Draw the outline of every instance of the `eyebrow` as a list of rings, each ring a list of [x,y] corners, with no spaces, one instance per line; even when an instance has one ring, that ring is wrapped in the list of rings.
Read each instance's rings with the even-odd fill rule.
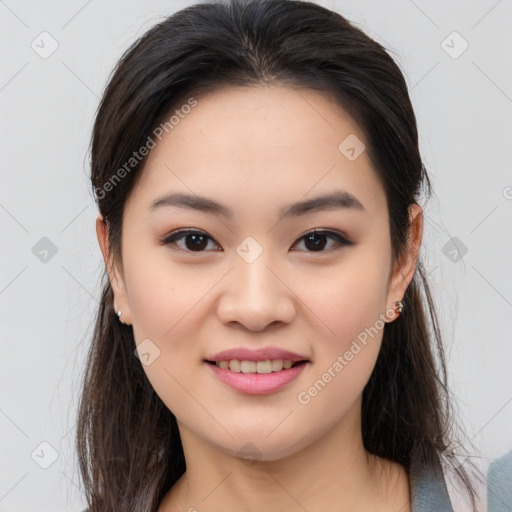
[[[345,191],[340,190],[291,204],[280,209],[279,213],[279,217],[297,217],[315,211],[320,211],[339,208],[366,211],[361,202],[353,195]],[[162,207],[175,207],[195,210],[224,217],[229,219],[233,219],[233,210],[227,206],[223,205],[212,199],[203,196],[193,195],[181,192],[167,194],[154,200],[151,204],[148,210],[150,213]]]

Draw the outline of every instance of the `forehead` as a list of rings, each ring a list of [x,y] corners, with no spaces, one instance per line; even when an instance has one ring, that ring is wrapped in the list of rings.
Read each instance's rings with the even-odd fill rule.
[[[357,124],[332,98],[318,91],[280,86],[266,87],[231,87],[195,97],[195,107],[181,110],[178,104],[168,116],[174,115],[173,124],[169,124],[149,154],[141,177],[133,194],[133,201],[142,206],[149,206],[156,196],[168,191],[180,191],[217,198],[223,204],[246,206],[252,204],[260,208],[287,203],[284,198],[296,200],[342,188],[373,209],[380,210],[386,207],[384,192],[364,148],[366,144],[365,135]]]

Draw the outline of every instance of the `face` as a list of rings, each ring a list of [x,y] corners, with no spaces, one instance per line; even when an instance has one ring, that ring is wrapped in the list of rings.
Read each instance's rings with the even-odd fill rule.
[[[197,105],[170,130],[149,154],[140,180],[125,205],[122,235],[122,264],[110,272],[116,306],[125,322],[131,325],[144,369],[157,394],[176,417],[181,429],[185,429],[210,446],[236,456],[244,446],[253,446],[263,461],[282,458],[310,445],[334,429],[350,428],[358,422],[362,392],[376,362],[385,321],[393,320],[391,310],[396,300],[401,300],[414,273],[415,255],[396,262],[392,261],[386,195],[365,151],[356,156],[366,142],[364,133],[338,105],[317,91],[273,87],[269,88],[229,88],[197,98]],[[252,372],[269,371],[273,363],[242,363],[242,373],[209,364],[217,354],[230,349],[249,349],[247,354],[220,356],[223,360],[294,359],[306,361],[289,369],[256,375]],[[105,254],[104,234],[98,221],[98,234]],[[175,194],[190,195],[188,200],[177,201]]]

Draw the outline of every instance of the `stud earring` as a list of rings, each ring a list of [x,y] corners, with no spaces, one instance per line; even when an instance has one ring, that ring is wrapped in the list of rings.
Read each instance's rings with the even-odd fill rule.
[[[404,308],[404,304],[403,301],[396,301],[394,305],[396,313],[397,311],[397,316],[401,314]]]
[[[120,322],[124,324],[125,323],[120,320],[122,314],[121,310],[117,310],[115,303],[113,304],[114,310],[116,313]]]

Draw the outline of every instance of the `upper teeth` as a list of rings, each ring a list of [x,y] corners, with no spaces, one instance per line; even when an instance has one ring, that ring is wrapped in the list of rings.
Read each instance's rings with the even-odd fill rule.
[[[283,370],[284,369],[289,369],[293,365],[293,361],[280,359],[276,360],[257,361],[259,362],[244,360],[234,360],[215,362],[216,365],[223,369],[228,369],[234,372],[251,373],[266,374]]]

